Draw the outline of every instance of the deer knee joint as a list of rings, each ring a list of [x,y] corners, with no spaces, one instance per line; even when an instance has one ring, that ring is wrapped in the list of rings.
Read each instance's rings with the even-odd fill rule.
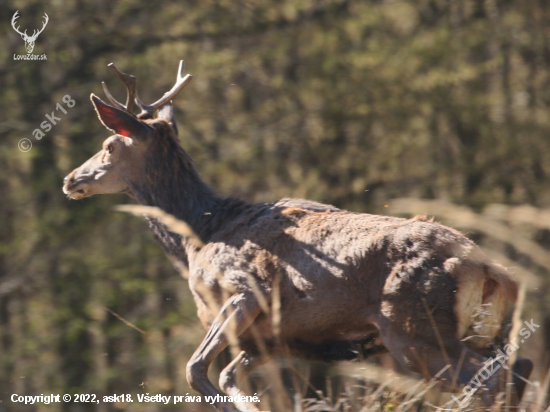
[[[197,391],[199,387],[199,382],[202,380],[207,379],[207,370],[203,363],[203,362],[192,359],[188,363],[186,369],[186,376],[189,386]]]

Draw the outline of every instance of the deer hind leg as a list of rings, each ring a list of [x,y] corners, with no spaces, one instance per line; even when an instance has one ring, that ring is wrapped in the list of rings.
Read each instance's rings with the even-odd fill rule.
[[[513,381],[515,390],[512,401],[513,405],[517,405],[521,400],[527,383],[523,380],[529,378],[534,366],[532,361],[528,359],[522,358],[517,359],[512,368],[513,374]]]
[[[440,316],[441,323],[436,323],[436,330],[432,328],[431,323],[424,318],[420,325],[405,325],[384,318],[380,320],[379,325],[383,343],[402,365],[416,372],[420,373],[427,379],[438,376],[443,390],[456,391],[461,386],[465,386],[467,390],[464,394],[480,394],[486,405],[492,404],[494,395],[500,390],[500,384],[504,375],[500,363],[496,361],[491,365],[484,368],[487,358],[469,349],[446,328],[454,321],[450,318],[446,324]],[[480,389],[484,385],[488,390]],[[464,399],[459,395],[457,399]]]
[[[187,368],[187,379],[191,387],[199,392],[204,396],[214,397],[212,400],[215,407],[221,411],[235,411],[234,405],[216,400],[214,401],[218,394],[223,400],[223,395],[216,389],[208,379],[207,374],[209,366],[219,353],[229,345],[229,337],[237,337],[243,333],[253,322],[260,312],[261,309],[254,296],[243,294],[235,294],[224,305],[209,330],[205,338],[188,363]]]
[[[514,384],[512,390],[512,399],[511,397],[512,406],[517,406],[522,398],[527,384],[526,380],[528,380],[532,371],[534,366],[531,360],[524,358],[518,358],[514,363],[512,367],[512,383]],[[478,348],[469,346],[470,349],[486,358],[490,357],[494,359],[502,355],[494,351],[494,348]]]

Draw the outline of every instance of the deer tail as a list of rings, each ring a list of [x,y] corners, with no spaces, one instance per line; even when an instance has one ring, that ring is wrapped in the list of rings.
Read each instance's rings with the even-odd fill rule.
[[[518,294],[518,287],[505,268],[497,264],[488,262],[484,259],[469,259],[457,270],[458,291],[457,289],[455,312],[458,320],[457,331],[457,337],[463,341],[467,346],[481,348],[487,347],[501,331],[503,321],[510,305],[516,302]]]
[[[518,285],[510,276],[504,267],[495,263],[486,266],[485,269],[486,279],[484,285],[482,301],[488,300],[494,292],[495,287],[499,286],[509,302],[513,304],[516,302],[518,295]]]

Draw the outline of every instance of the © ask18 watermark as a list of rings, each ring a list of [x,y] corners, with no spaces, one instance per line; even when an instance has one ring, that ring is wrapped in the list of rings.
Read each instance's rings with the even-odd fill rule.
[[[46,119],[40,124],[40,128],[37,128],[32,132],[33,136],[36,140],[41,140],[56,124],[62,120],[62,117],[68,113],[67,109],[72,109],[76,103],[69,94],[63,96],[62,100],[65,104],[65,106],[59,103],[56,104],[55,109],[50,114],[46,113],[45,116]],[[24,138],[19,141],[18,146],[22,152],[28,152],[32,147],[32,142],[29,138]]]

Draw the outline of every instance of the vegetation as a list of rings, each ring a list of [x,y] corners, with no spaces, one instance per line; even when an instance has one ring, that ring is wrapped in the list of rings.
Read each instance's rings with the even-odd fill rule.
[[[521,349],[521,355],[537,360],[534,380],[544,380],[548,363],[550,308],[547,299],[550,267],[543,256],[550,247],[550,225],[544,216],[550,206],[550,3],[536,0],[367,0],[148,1],[142,0],[7,0],[0,3],[0,26],[4,35],[0,56],[0,262],[0,410],[23,411],[203,410],[198,405],[114,404],[77,404],[25,405],[10,402],[11,394],[31,395],[75,393],[184,395],[190,391],[185,380],[185,363],[204,335],[186,284],[154,241],[144,220],[113,211],[114,205],[133,202],[122,195],[100,196],[77,202],[66,199],[61,190],[63,176],[99,150],[108,133],[99,122],[89,100],[90,92],[103,96],[100,82],[105,80],[114,96],[123,101],[124,85],[106,68],[109,62],[137,77],[140,97],[147,103],[156,99],[174,83],[178,60],[183,59],[194,78],[175,102],[182,144],[195,160],[206,181],[223,194],[233,194],[252,202],[289,197],[308,198],[362,213],[431,213],[460,229],[513,266],[528,285],[524,316],[544,326]],[[507,229],[508,236],[495,236],[482,225],[452,220],[454,215],[427,206],[412,210],[393,200],[404,197],[451,203]],[[14,60],[14,55],[26,54],[24,42],[9,24],[17,9],[21,31],[41,28],[45,11],[50,21],[37,40],[33,53],[47,55],[47,61]],[[310,388],[323,389],[329,397],[322,367],[313,363]],[[538,220],[510,219],[511,206],[529,205]],[[40,141],[32,135],[54,110],[59,119]],[[33,149],[24,153],[17,148],[22,137],[31,140]],[[296,392],[290,372],[282,378],[291,392]],[[391,401],[368,406],[390,412]],[[261,393],[269,384],[261,379],[255,384]],[[64,104],[67,94],[76,102],[71,109]],[[56,104],[65,105],[66,115],[56,109]]]

